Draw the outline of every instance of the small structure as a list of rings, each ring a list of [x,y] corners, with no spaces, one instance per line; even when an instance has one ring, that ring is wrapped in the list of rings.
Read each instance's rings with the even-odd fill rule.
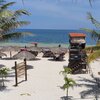
[[[85,73],[86,71],[87,60],[85,59],[87,58],[85,50],[84,50],[86,43],[85,39],[86,35],[82,33],[70,33],[69,36],[69,41],[70,45],[69,52],[69,62],[68,66],[72,69],[72,73],[74,74],[81,73]]]
[[[69,36],[70,40],[69,38],[70,46],[73,47],[75,46],[75,49],[77,45],[78,46],[82,48],[83,50],[85,47],[86,42],[85,39],[86,35],[82,33],[70,33]]]
[[[23,60],[25,61],[17,64],[16,60],[15,63],[15,86],[19,86],[17,85],[21,82],[18,82],[18,78],[22,76],[26,77],[25,78],[25,81],[27,81],[27,72],[26,59]],[[22,79],[22,81],[23,81],[23,80]]]

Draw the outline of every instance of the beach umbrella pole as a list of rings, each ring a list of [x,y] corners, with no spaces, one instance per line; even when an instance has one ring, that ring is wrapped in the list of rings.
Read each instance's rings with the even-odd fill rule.
[[[12,56],[12,54],[10,50],[10,59]]]

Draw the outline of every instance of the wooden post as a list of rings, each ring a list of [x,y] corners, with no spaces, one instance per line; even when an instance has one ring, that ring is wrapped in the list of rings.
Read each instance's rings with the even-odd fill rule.
[[[12,54],[10,50],[10,59],[12,56]]]
[[[15,86],[19,85],[18,84],[17,73],[17,62],[15,60]]]
[[[26,59],[24,59],[25,69],[25,81],[27,81],[27,68]]]

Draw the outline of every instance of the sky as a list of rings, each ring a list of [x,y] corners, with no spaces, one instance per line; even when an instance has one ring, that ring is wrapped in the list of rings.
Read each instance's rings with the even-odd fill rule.
[[[25,20],[31,22],[31,24],[21,27],[24,29],[72,29],[89,28],[95,28],[93,24],[87,19],[87,12],[91,12],[95,19],[99,21],[100,21],[100,10],[99,12],[100,5],[100,0],[94,0],[92,7],[90,5],[88,1],[86,0],[24,0],[24,6],[21,0],[7,0],[7,2],[11,1],[15,1],[17,3],[11,7],[9,8],[12,10],[24,9],[30,12],[32,14],[29,16],[23,16],[22,15],[21,20]]]

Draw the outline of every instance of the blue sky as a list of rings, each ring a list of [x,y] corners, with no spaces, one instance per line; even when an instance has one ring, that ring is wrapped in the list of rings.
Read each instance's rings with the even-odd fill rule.
[[[33,29],[72,29],[89,28],[94,28],[94,27],[91,23],[87,18],[87,12],[91,12],[94,17],[99,21],[100,21],[100,15],[99,11],[100,5],[100,0],[94,0],[93,7],[90,7],[90,5],[87,0],[24,0],[24,5],[23,5],[21,0],[7,0],[10,1],[14,1],[17,3],[14,6],[9,9],[15,10],[20,9],[25,9],[31,13],[31,15],[29,16],[22,16],[22,20],[26,20],[31,22],[31,24],[27,26],[22,27],[22,28]]]

